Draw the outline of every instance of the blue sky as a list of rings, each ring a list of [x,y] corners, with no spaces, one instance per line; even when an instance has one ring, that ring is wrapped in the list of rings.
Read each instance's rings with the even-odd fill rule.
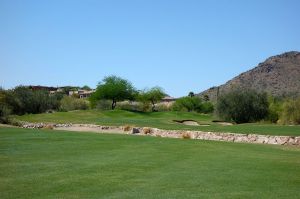
[[[128,0],[117,1],[113,0],[69,0],[30,1],[26,0],[0,0],[0,87],[9,88],[19,85],[43,85],[54,86],[75,85],[96,87],[97,83],[105,76],[113,74],[128,79],[139,89],[160,85],[167,93],[177,97],[185,95],[190,91],[199,92],[216,85],[222,84],[240,73],[250,69],[270,56],[293,50],[300,51],[300,1],[295,0],[269,1],[258,0],[244,1],[222,0],[217,1],[211,0],[183,0],[179,1],[171,0],[139,0],[134,1]]]

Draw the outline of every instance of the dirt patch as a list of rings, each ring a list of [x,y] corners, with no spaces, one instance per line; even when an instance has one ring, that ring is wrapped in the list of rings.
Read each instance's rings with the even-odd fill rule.
[[[207,124],[200,124],[197,122],[193,120],[173,120],[174,122],[186,125],[195,126],[211,126]]]
[[[103,133],[111,133],[124,134],[124,131],[122,130],[118,130],[114,129],[114,130],[109,129],[105,129],[90,127],[70,126],[72,127],[55,127],[54,130],[58,130],[71,131],[82,132],[86,132]]]

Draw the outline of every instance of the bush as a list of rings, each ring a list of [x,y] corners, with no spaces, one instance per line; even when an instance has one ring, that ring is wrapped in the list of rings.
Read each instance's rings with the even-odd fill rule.
[[[199,111],[201,108],[202,100],[200,98],[194,97],[184,97],[177,99],[175,103],[173,105],[173,110],[178,111],[189,111],[187,112],[195,111]]]
[[[177,111],[189,111],[187,112],[195,111],[201,113],[209,113],[213,112],[214,108],[213,104],[209,102],[205,102],[203,103],[201,99],[197,97],[183,97],[176,100],[176,101],[172,106],[172,110]]]
[[[41,113],[46,111],[50,109],[58,109],[59,105],[59,100],[62,98],[58,95],[49,95],[48,91],[44,90],[40,90],[34,91],[26,87],[22,86],[17,86],[14,90],[10,90],[5,92],[5,102],[7,106],[11,108],[13,114],[17,114],[20,115],[28,113]]]
[[[280,100],[271,96],[268,99],[269,106],[268,109],[268,114],[266,120],[271,122],[273,123],[277,123],[279,119],[279,117],[282,111],[282,104],[283,104],[282,100]]]
[[[138,106],[138,110],[144,112],[152,111],[151,110],[151,104],[149,102],[143,101],[144,102],[139,102]]]
[[[190,133],[186,132],[185,132],[182,134],[182,138],[185,139],[191,139],[191,137]]]
[[[219,117],[227,121],[232,122],[240,123],[253,122],[258,121],[263,119],[267,116],[268,112],[268,104],[267,95],[264,93],[258,93],[255,91],[248,90],[244,91],[240,90],[235,90],[221,96],[220,97],[217,103],[217,113]]]
[[[280,116],[280,120],[279,123],[286,124],[300,124],[300,98],[291,100],[293,99],[286,100],[283,104],[282,108],[282,112]]]
[[[169,111],[173,108],[172,107],[171,105],[168,105],[164,103],[160,103],[156,105],[156,110],[159,112],[164,112]]]
[[[111,108],[111,102],[108,100],[100,100],[98,101],[97,101],[96,105],[96,109],[103,110],[110,110]]]
[[[139,108],[139,103],[135,102],[123,101],[125,102],[121,102],[116,105],[116,109],[130,111],[139,111],[140,107]]]
[[[80,110],[84,110],[88,109],[88,102],[86,100],[82,99],[74,98],[75,97],[64,96],[60,103],[60,110],[63,111]]]
[[[204,113],[212,113],[214,110],[214,105],[210,102],[204,102],[201,107],[201,112]]]
[[[11,109],[6,105],[2,103],[0,105],[0,123],[9,123],[9,116],[11,112]]]
[[[143,129],[143,134],[147,134],[145,135],[150,134],[151,134],[152,130],[151,128],[146,127],[144,128]]]
[[[123,128],[123,131],[128,131],[132,130],[133,127],[129,125],[125,125]]]

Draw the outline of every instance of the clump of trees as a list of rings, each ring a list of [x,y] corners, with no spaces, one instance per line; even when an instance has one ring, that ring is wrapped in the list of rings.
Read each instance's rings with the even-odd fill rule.
[[[104,78],[102,82],[99,83],[95,91],[89,99],[92,107],[95,108],[97,107],[103,110],[107,109],[107,104],[109,100],[111,103],[111,109],[119,108],[127,110],[133,110],[137,111],[139,110],[143,111],[147,111],[150,106],[152,111],[156,111],[156,104],[166,95],[162,88],[158,87],[154,87],[150,89],[146,89],[139,92],[133,87],[132,83],[127,80],[113,75],[114,76],[109,76]],[[124,103],[125,100],[130,101],[137,101],[142,104],[139,108],[136,103]],[[117,102],[122,102],[118,107]]]
[[[218,116],[224,120],[233,122],[237,123],[241,123],[254,122],[261,120],[267,117],[268,113],[268,106],[269,106],[267,97],[267,93],[259,93],[253,90],[245,90],[243,91],[239,90],[235,90],[225,94],[221,96],[218,100],[216,108]]]
[[[33,90],[28,87],[24,86],[18,86],[13,89],[9,90],[4,90],[0,88],[0,123],[9,123],[9,115],[13,114],[17,115],[43,113],[47,111],[53,110],[62,111],[66,111],[78,109],[87,109],[89,106],[86,100],[80,99],[76,99],[72,97],[68,97],[64,92],[58,92],[51,94],[46,90]]]
[[[58,106],[58,100],[59,96],[55,95],[49,96],[48,92],[41,90],[35,91],[23,86],[19,86],[12,90],[7,90],[0,89],[0,123],[9,123],[9,114],[15,114],[20,115],[28,113],[41,113],[47,110],[52,109],[56,109]]]
[[[296,99],[284,98],[269,96],[265,93],[259,93],[255,91],[251,90],[241,90],[237,89],[220,96],[216,106],[216,112],[219,117],[224,120],[237,123],[244,123],[251,122],[264,121],[273,123],[286,124],[300,124],[300,98]]]
[[[49,95],[48,91],[44,90],[38,90],[34,91],[30,89],[28,87],[20,86],[19,86],[15,88],[16,89],[6,91],[2,91],[2,93],[5,97],[3,98],[2,103],[6,105],[11,111],[14,114],[20,115],[28,113],[41,113],[51,109],[58,109],[59,105],[59,102],[62,97],[62,95],[58,94]]]

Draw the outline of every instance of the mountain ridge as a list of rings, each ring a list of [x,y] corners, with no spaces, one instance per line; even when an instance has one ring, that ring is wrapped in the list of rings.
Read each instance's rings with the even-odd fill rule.
[[[228,81],[226,83],[216,87],[212,87],[196,95],[200,97],[208,96],[211,101],[216,101],[218,97],[222,94],[230,91],[237,88],[244,89],[248,89],[255,90],[259,92],[266,92],[274,96],[280,97],[285,96],[300,96],[300,52],[296,51],[287,52],[267,58],[264,62],[259,63],[258,65],[251,69],[242,73]]]

